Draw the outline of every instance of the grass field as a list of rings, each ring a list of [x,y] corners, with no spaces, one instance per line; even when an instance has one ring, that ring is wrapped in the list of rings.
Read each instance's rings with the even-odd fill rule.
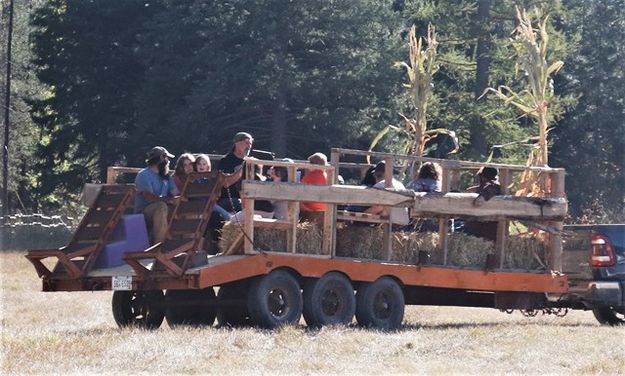
[[[517,312],[511,315],[490,309],[423,307],[407,307],[403,330],[391,333],[383,333],[356,327],[324,329],[320,331],[307,331],[304,325],[272,331],[218,328],[193,329],[187,328],[171,330],[166,324],[156,331],[117,328],[111,313],[111,292],[43,293],[34,269],[19,252],[0,253],[2,313],[1,374],[354,374],[503,374],[625,374],[625,328],[600,327],[589,312],[571,312],[564,319],[546,315],[528,319]]]

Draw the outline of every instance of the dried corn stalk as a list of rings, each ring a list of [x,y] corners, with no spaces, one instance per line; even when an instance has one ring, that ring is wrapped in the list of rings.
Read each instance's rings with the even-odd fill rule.
[[[517,93],[507,86],[500,86],[496,89],[490,88],[484,92],[493,92],[498,98],[520,110],[523,116],[527,116],[535,120],[539,129],[538,144],[530,151],[527,162],[527,166],[548,166],[548,134],[549,130],[548,115],[549,107],[554,97],[552,74],[557,73],[563,65],[563,61],[557,61],[550,64],[547,63],[547,49],[549,38],[547,31],[548,15],[534,28],[530,17],[525,10],[520,10],[516,7],[518,24],[513,42],[517,53],[518,63],[527,77],[527,88]],[[546,179],[542,179],[538,174],[526,170],[521,179],[519,195],[531,195],[540,196],[549,191]]]

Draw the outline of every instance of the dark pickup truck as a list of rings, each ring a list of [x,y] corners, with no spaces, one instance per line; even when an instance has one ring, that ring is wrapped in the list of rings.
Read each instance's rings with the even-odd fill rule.
[[[569,293],[559,299],[558,305],[575,309],[592,310],[595,317],[601,324],[612,325],[625,325],[625,224],[611,225],[570,225],[564,227],[563,272],[569,276]]]

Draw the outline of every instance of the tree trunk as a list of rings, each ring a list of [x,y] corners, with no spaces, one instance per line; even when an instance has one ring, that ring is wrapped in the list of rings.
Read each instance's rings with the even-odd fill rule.
[[[480,97],[489,86],[489,75],[491,59],[490,54],[492,43],[490,33],[490,17],[489,13],[492,4],[492,0],[478,0],[478,4],[476,24],[477,37],[476,58],[476,69],[474,95],[476,100]],[[487,139],[482,126],[484,119],[480,116],[476,114],[471,139],[471,146],[480,154],[487,154],[488,150]]]
[[[4,141],[2,151],[3,156],[2,181],[2,213],[5,217],[9,212],[8,187],[8,166],[9,158],[10,114],[11,100],[10,102],[11,86],[12,50],[13,14],[14,16],[14,4],[13,0],[10,0],[9,5],[9,18],[8,23],[7,48],[6,89],[4,121]]]
[[[287,111],[286,94],[287,88],[283,78],[281,78],[275,97],[272,110],[271,135],[271,150],[279,157],[284,157],[287,153],[287,128],[286,115]]]
[[[492,44],[490,32],[490,17],[489,12],[492,4],[492,0],[478,0],[477,19],[477,28],[478,34],[476,56],[477,63],[475,81],[475,99],[479,98],[484,92],[488,86],[489,82],[489,72],[491,60],[490,53]]]

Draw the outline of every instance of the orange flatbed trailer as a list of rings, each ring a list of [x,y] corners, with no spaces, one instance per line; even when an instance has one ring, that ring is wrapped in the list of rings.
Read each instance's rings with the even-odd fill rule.
[[[325,167],[331,179],[329,186],[306,189],[292,181],[282,185],[264,185],[253,182],[243,183],[242,198],[247,208],[253,207],[254,199],[278,199],[327,202],[328,206],[322,226],[323,242],[320,255],[297,254],[295,244],[298,219],[289,203],[289,220],[258,221],[248,209],[239,239],[241,254],[231,254],[229,250],[196,264],[193,258],[201,247],[201,239],[223,181],[222,177],[215,177],[211,185],[200,186],[193,182],[186,185],[182,195],[209,197],[205,204],[183,200],[176,207],[170,219],[170,237],[162,244],[158,244],[142,252],[130,252],[124,258],[126,264],[109,268],[93,268],[93,261],[108,238],[112,225],[96,222],[112,205],[96,208],[110,201],[103,192],[94,205],[93,214],[85,217],[83,227],[89,230],[97,244],[77,253],[68,253],[63,249],[47,251],[32,251],[27,255],[42,279],[43,291],[80,291],[113,290],[113,314],[119,326],[134,325],[151,328],[160,326],[165,316],[170,325],[212,325],[216,316],[220,325],[257,325],[270,328],[299,321],[302,314],[309,326],[348,324],[355,317],[359,324],[382,329],[395,329],[401,325],[405,304],[474,306],[504,309],[534,309],[548,306],[548,298],[568,292],[568,277],[557,270],[561,239],[556,231],[550,238],[550,270],[537,271],[504,269],[502,261],[509,217],[497,210],[516,210],[517,219],[547,215],[545,222],[556,228],[566,209],[563,199],[563,171],[559,169],[544,169],[552,175],[552,186],[557,189],[551,207],[544,207],[546,200],[531,201],[509,196],[479,208],[457,206],[475,199],[456,194],[429,197],[385,190],[364,190],[331,184],[340,165],[335,157],[342,152],[336,148],[333,152],[333,165]],[[432,214],[432,202],[451,203],[451,210],[469,210],[500,223],[495,257],[487,260],[482,268],[427,264],[427,257],[415,264],[392,262],[391,222],[388,215],[366,219],[385,227],[383,260],[337,257],[335,249],[337,216],[336,203],[349,204],[376,203],[388,207],[411,207],[416,215]],[[257,251],[253,243],[254,227],[274,228],[287,231],[287,250]],[[442,248],[447,258],[445,241],[449,212],[444,212],[439,221]],[[448,192],[451,171],[460,165],[451,163],[442,178]],[[45,257],[58,257],[55,269],[47,269],[42,261]],[[118,213],[129,203],[118,198],[115,208]],[[293,179],[299,164],[289,164],[289,178]],[[393,164],[393,155],[383,154],[388,166]],[[252,176],[253,161],[247,161],[248,176]],[[120,195],[113,186],[108,185],[109,194]],[[81,232],[74,239],[81,241]],[[470,163],[469,168],[480,167]]]

